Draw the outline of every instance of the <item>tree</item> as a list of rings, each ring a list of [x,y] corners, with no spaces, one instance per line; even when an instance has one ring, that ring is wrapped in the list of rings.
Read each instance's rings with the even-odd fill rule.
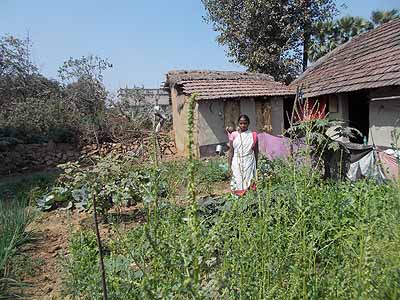
[[[309,51],[310,60],[311,62],[315,61],[340,45],[348,41],[353,37],[374,28],[373,23],[363,18],[359,17],[345,16],[335,21],[323,22],[317,23],[313,30],[311,45]]]
[[[57,81],[51,80],[40,74],[38,68],[31,60],[31,41],[27,38],[23,40],[12,36],[7,35],[0,38],[0,143],[37,142],[45,141],[51,139],[64,142],[72,140],[73,130],[70,125],[68,112],[65,108],[61,97],[61,86]]]
[[[0,38],[0,105],[5,109],[4,104],[10,104],[15,102],[24,101],[24,99],[33,98],[50,98],[59,92],[59,85],[56,81],[48,79],[39,73],[36,65],[31,62],[31,43],[29,39],[22,40],[12,36],[7,35]]]
[[[249,71],[254,71],[271,74],[277,80],[291,81],[301,70],[301,66],[305,67],[308,60],[307,55],[312,27],[318,22],[329,20],[335,12],[335,6],[334,1],[328,0],[261,0],[257,1],[247,0],[202,0],[207,12],[206,19],[219,34],[217,40],[220,44],[227,47],[227,54],[231,57],[231,61],[239,63],[247,67]]]
[[[376,25],[380,25],[392,20],[399,18],[400,18],[400,10],[398,9],[391,9],[393,10],[385,11],[373,11],[371,16],[372,22]]]
[[[294,9],[294,15],[298,23],[300,30],[300,40],[303,44],[302,55],[302,70],[305,71],[307,67],[309,60],[309,51],[311,43],[312,35],[314,28],[318,23],[330,21],[337,12],[336,6],[334,1],[320,0],[299,0],[293,1]]]
[[[90,131],[98,144],[99,142],[99,133],[102,128],[107,96],[107,92],[103,82],[103,72],[113,66],[107,60],[97,56],[90,55],[86,57],[84,56],[77,59],[71,58],[65,62],[60,68],[58,72],[60,77],[64,83],[65,87],[64,96],[70,104],[70,108],[75,115],[79,115],[82,119],[81,125],[83,125],[81,131],[86,133],[84,139],[90,140],[91,136]]]
[[[368,20],[361,17],[345,16],[333,22],[323,22],[316,25],[313,32],[311,45],[309,50],[310,56],[310,61],[314,61],[323,56],[334,49],[338,46],[348,41],[355,36],[372,29],[389,21],[400,18],[400,11],[396,9],[388,11],[372,11],[371,20]]]

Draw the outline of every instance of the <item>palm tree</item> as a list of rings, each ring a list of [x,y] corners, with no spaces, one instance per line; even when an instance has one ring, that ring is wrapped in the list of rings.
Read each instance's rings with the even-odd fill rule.
[[[337,20],[335,24],[338,36],[338,43],[341,44],[348,41],[353,35],[352,34],[353,31],[359,30],[355,28],[355,17],[350,16],[346,16]]]
[[[333,22],[318,23],[314,25],[312,39],[312,43],[309,50],[309,57],[311,62],[315,61],[338,46],[348,41],[353,37],[362,33],[370,30],[374,27],[373,23],[363,18],[359,17],[345,16]]]
[[[374,28],[374,24],[372,22],[361,17],[354,17],[353,27],[351,33],[351,37],[353,37],[362,33],[370,30]]]
[[[395,19],[400,18],[400,10],[398,9],[391,9],[393,10],[386,11],[382,11],[376,10],[378,11],[373,11],[371,15],[371,18],[373,22],[376,26],[383,24],[387,22]]]
[[[377,26],[394,19],[400,18],[400,9],[395,9],[387,11],[373,11],[371,17],[372,22],[361,17],[344,16],[334,22],[330,21],[322,23],[318,23],[313,26],[311,42],[309,49],[309,58],[312,63],[326,54],[331,51],[339,45],[348,41],[353,37],[370,30]]]
[[[327,22],[320,22],[316,23],[313,27],[311,44],[309,50],[309,58],[312,63],[336,47],[332,44],[336,44],[335,40],[335,29],[334,24],[331,20]]]

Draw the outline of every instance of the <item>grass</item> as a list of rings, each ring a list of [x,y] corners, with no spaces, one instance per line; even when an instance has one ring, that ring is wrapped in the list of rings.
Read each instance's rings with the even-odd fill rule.
[[[25,230],[34,217],[34,211],[30,206],[30,201],[42,193],[44,189],[54,181],[55,174],[40,173],[29,176],[8,178],[0,182],[0,236],[0,299],[10,297],[8,291],[10,287],[22,285],[18,278],[18,274],[21,270],[17,270],[17,266],[20,267],[26,265],[18,263],[19,247],[30,240],[30,234]]]
[[[214,183],[228,181],[226,161],[218,158],[214,158],[206,161],[200,160],[194,160],[195,182],[195,188],[198,193],[205,193],[213,191],[212,187]],[[188,164],[187,160],[183,160],[179,161],[172,161],[166,162],[161,165],[162,179],[166,184],[168,193],[171,199],[173,199],[180,194],[185,191],[188,184],[188,179],[187,174]]]
[[[311,169],[295,167],[291,164],[277,163],[268,169],[268,174],[260,174],[257,192],[238,199],[228,196],[221,200],[209,201],[207,209],[200,211],[198,229],[190,225],[190,207],[174,206],[166,203],[160,207],[156,218],[149,218],[148,223],[128,232],[120,232],[105,244],[107,254],[105,258],[110,299],[398,299],[400,288],[400,258],[397,253],[400,246],[400,191],[397,185],[379,185],[371,181],[360,181],[356,183],[323,181],[317,176],[310,176]],[[74,299],[101,299],[100,280],[98,271],[95,238],[92,232],[79,232],[71,238],[70,254],[65,266],[65,281],[66,293]]]

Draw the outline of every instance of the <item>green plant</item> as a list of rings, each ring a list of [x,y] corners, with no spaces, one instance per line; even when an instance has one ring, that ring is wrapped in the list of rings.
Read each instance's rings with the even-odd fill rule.
[[[308,167],[298,167],[293,174],[293,164],[286,162],[274,162],[264,176],[259,177],[257,193],[248,193],[245,197],[238,199],[228,195],[221,199],[209,199],[206,210],[201,204],[197,211],[198,223],[188,227],[193,208],[170,206],[158,209],[157,222],[152,219],[146,224],[126,232],[120,232],[108,242],[105,260],[110,288],[111,299],[270,299],[397,299],[399,295],[399,258],[397,252],[400,242],[400,199],[398,187],[387,185],[380,185],[370,181],[360,181],[355,183],[323,181],[317,176],[309,176],[313,170]],[[82,290],[81,299],[100,299],[87,292],[99,287],[99,273],[87,270],[71,273],[72,294]],[[94,264],[79,261],[86,259],[79,249],[87,247],[95,242],[93,234],[90,241],[85,240],[74,250],[77,258],[71,257],[70,263],[78,269],[82,263],[87,268],[96,268]],[[196,267],[198,271],[199,286],[194,283]],[[94,273],[97,279],[93,281]]]
[[[31,221],[33,216],[30,210],[26,208],[26,203],[22,201],[17,201],[13,204],[4,201],[0,201],[0,296],[6,296],[6,290],[9,286],[18,285],[18,281],[14,278],[14,274],[12,272],[12,258],[16,256],[18,247],[30,239],[30,234],[25,232],[26,227]]]
[[[77,162],[69,162],[60,166],[64,171],[60,176],[55,187],[48,193],[37,200],[37,204],[40,209],[45,210],[53,209],[58,207],[71,208],[76,208],[81,210],[88,209],[91,207],[93,197],[96,196],[101,213],[105,215],[109,208],[113,206],[121,207],[134,204],[141,201],[148,201],[143,192],[153,184],[146,169],[132,168],[132,162],[129,158],[125,159],[118,156],[108,156],[103,158],[98,158],[94,165],[89,167],[83,167]],[[163,195],[165,191],[164,184],[160,180],[159,194]]]
[[[224,181],[228,179],[228,175],[226,161],[219,159],[211,159],[207,161],[195,161],[195,178],[197,183],[202,184],[209,185],[213,183],[218,182]]]
[[[295,103],[290,122],[290,128],[285,132],[291,139],[292,145],[300,145],[299,149],[294,153],[292,158],[299,161],[305,161],[312,165],[319,171],[323,166],[323,170],[324,177],[339,178],[344,178],[346,170],[345,163],[348,151],[344,145],[336,140],[339,138],[351,138],[357,135],[362,135],[360,131],[354,128],[346,126],[345,122],[331,119],[324,113],[319,110],[319,102],[317,101],[311,106],[310,100],[306,99],[303,104],[299,103],[300,96],[298,91],[295,101]],[[339,156],[342,158],[337,161],[335,156]],[[317,172],[313,172],[311,175],[317,174]],[[329,130],[332,132],[328,135]]]
[[[9,288],[13,286],[18,287],[22,285],[19,279],[18,258],[22,256],[19,251],[19,247],[30,240],[31,236],[27,229],[28,224],[32,221],[35,215],[34,210],[29,206],[30,202],[34,199],[54,181],[55,174],[37,174],[20,178],[15,178],[0,183],[0,280],[0,299],[7,299],[10,297]]]

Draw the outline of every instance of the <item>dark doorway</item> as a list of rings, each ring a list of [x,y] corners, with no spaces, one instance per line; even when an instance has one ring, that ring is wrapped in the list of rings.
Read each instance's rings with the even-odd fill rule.
[[[367,96],[368,95],[367,91],[360,91],[356,92],[350,93],[348,95],[349,123],[349,126],[358,129],[362,134],[362,136],[357,136],[350,139],[351,142],[358,143],[363,143],[364,137],[368,142],[369,126],[369,100]]]
[[[292,116],[293,109],[295,97],[291,97],[289,98],[284,98],[284,128],[285,130],[289,129],[290,125],[290,119]]]

